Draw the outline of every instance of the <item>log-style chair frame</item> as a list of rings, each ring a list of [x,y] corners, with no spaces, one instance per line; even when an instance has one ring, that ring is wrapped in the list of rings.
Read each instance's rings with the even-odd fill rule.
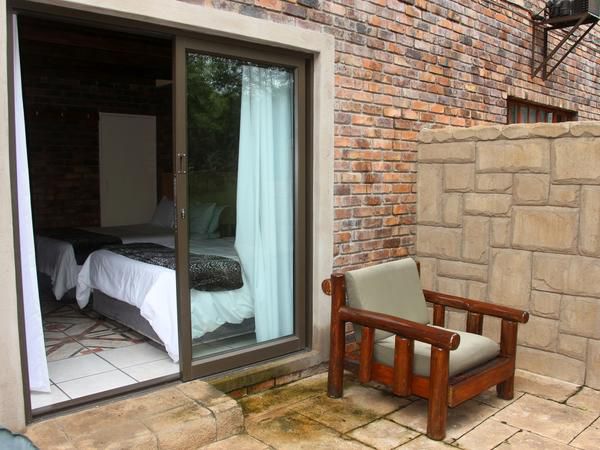
[[[424,290],[425,301],[433,304],[433,325],[443,327],[445,323],[445,311],[447,307],[467,311],[466,332],[482,335],[484,315],[501,318],[500,352],[497,357],[480,366],[449,378],[449,353],[460,345],[460,335],[454,332],[433,327],[385,314],[347,306],[344,274],[335,273],[322,282],[323,293],[332,296],[330,339],[330,357],[328,377],[328,397],[339,398],[343,396],[343,374],[344,368],[354,371],[358,368],[358,378],[361,383],[367,383],[372,380],[390,386],[394,394],[401,396],[415,395],[428,400],[427,437],[436,440],[443,440],[446,432],[447,408],[456,406],[495,385],[499,398],[512,399],[514,394],[514,378],[518,323],[526,323],[529,318],[528,312],[475,300]],[[394,367],[375,362],[373,357],[375,329],[395,334]],[[431,345],[430,376],[425,377],[414,374],[412,368],[415,339]],[[347,322],[362,326],[362,334],[358,359],[355,354],[345,354],[345,330]]]

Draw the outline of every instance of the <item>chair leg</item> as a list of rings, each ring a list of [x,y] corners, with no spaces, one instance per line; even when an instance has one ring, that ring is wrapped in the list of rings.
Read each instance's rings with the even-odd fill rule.
[[[496,386],[496,389],[498,397],[507,400],[513,399],[514,395],[514,375],[512,376]]]
[[[449,351],[438,348],[432,346],[431,350],[430,373],[429,383],[430,382],[428,405],[427,435],[430,439],[437,440],[443,440],[446,434],[448,387],[449,359]]]
[[[513,362],[513,369],[511,377],[500,383],[496,387],[498,397],[508,400],[512,399],[514,395],[514,365],[517,343],[517,339],[518,323],[516,322],[506,320],[502,320],[501,327],[501,336],[500,351],[501,355],[511,358]]]
[[[331,324],[331,332],[330,355],[328,374],[328,396],[334,398],[339,398],[343,396],[343,370],[345,351],[345,322],[335,321],[337,322]]]
[[[345,351],[345,322],[339,319],[339,310],[345,303],[345,298],[344,275],[340,274],[333,274],[331,278],[331,290],[332,300],[330,330],[330,357],[328,373],[328,396],[334,398],[340,398],[343,394],[343,370]]]

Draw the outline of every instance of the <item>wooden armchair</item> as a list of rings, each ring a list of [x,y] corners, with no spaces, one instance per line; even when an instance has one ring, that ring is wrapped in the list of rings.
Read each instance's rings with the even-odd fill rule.
[[[344,366],[352,370],[358,365],[358,377],[361,384],[372,380],[388,385],[396,395],[404,396],[413,395],[428,399],[427,436],[438,441],[445,437],[448,407],[454,407],[496,384],[498,397],[510,400],[513,396],[518,323],[527,323],[529,315],[525,311],[425,290],[421,288],[417,264],[410,257],[396,261],[334,275],[322,282],[322,290],[332,297],[330,357],[328,380],[328,396],[336,398],[343,396],[343,374]],[[467,311],[467,332],[444,329],[446,306]],[[501,345],[482,335],[483,315],[501,318]],[[348,321],[355,324],[355,332],[360,338],[360,355],[345,355],[345,325]],[[429,319],[426,302],[433,303],[433,326],[428,325]]]

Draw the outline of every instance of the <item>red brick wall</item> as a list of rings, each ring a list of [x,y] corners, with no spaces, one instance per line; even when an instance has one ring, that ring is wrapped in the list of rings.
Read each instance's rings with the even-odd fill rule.
[[[171,43],[167,41],[147,40],[109,31],[99,31],[23,17],[19,22],[24,101],[26,120],[33,214],[36,228],[64,226],[89,226],[100,225],[98,156],[99,152],[98,112],[153,115],[157,116],[157,165],[160,171],[171,171],[171,87],[156,88],[155,79],[171,79]]]
[[[599,76],[597,55],[591,36],[557,70],[548,81],[530,77],[531,29],[528,11],[517,4],[532,4],[524,0],[368,0],[234,0],[185,0],[191,3],[227,10],[272,21],[288,23],[334,35],[336,39],[335,166],[335,266],[347,268],[414,253],[415,193],[415,138],[423,127],[470,126],[488,122],[505,123],[507,114],[507,96],[513,96],[578,110],[579,120],[600,119],[598,88]],[[536,1],[536,11],[545,3]]]

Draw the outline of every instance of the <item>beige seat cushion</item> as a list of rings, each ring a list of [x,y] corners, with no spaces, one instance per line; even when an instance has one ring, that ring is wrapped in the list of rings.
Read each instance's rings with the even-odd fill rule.
[[[449,362],[449,376],[456,375],[482,364],[496,357],[499,353],[499,345],[491,339],[476,334],[453,330],[447,330],[457,332],[460,336],[460,344],[456,350],[450,351]],[[413,373],[422,376],[429,376],[430,370],[430,357],[431,345],[415,341],[414,346]],[[375,342],[374,351],[374,357],[376,361],[393,367],[395,336],[390,336],[382,340]]]
[[[348,302],[350,306],[395,316],[423,324],[427,324],[429,320],[425,299],[422,290],[416,263],[412,258],[404,258],[399,260],[350,271],[345,273],[345,280]],[[377,341],[391,335],[391,332],[377,331],[374,338]]]

